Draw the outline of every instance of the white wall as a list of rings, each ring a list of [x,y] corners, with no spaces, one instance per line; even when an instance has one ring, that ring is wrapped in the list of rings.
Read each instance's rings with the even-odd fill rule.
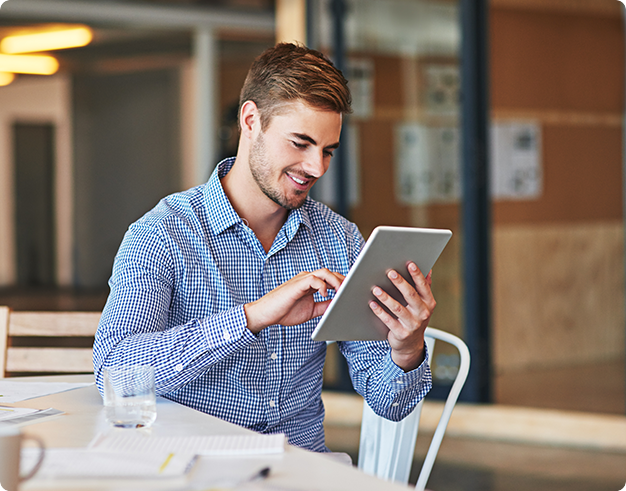
[[[56,205],[56,250],[57,284],[62,285],[71,285],[72,281],[73,206],[71,93],[70,79],[62,74],[48,77],[21,77],[8,86],[0,87],[0,286],[10,285],[14,283],[16,278],[16,268],[14,210],[14,184],[12,126],[15,122],[36,123],[52,123],[55,127],[55,181],[54,185]]]

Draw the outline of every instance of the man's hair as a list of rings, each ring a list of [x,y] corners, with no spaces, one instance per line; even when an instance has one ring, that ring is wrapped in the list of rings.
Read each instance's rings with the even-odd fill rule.
[[[263,52],[251,65],[240,94],[239,113],[241,115],[241,108],[246,101],[253,101],[259,109],[263,131],[267,128],[272,118],[287,103],[300,100],[315,108],[343,113],[351,113],[351,95],[345,77],[324,54],[301,45],[286,43],[281,43]]]

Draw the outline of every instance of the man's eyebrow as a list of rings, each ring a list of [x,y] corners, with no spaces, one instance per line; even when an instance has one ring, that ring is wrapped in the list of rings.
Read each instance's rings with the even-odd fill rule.
[[[310,143],[313,145],[317,145],[317,142],[312,138],[308,135],[299,133],[293,133],[293,136],[297,137],[299,139]],[[335,149],[339,147],[339,142],[337,142],[333,144],[326,147],[325,148],[331,149]]]

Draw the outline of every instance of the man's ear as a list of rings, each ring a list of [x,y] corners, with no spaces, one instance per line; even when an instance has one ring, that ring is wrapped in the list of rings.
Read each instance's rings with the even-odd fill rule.
[[[248,100],[242,105],[239,117],[240,121],[241,135],[247,138],[252,138],[255,132],[259,131],[261,126],[260,115],[257,105],[252,101]]]

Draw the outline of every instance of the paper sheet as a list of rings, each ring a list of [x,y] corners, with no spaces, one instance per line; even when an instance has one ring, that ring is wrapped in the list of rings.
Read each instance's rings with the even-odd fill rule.
[[[67,391],[95,384],[93,382],[83,383],[47,382],[36,382],[10,381],[0,380],[0,404],[13,403],[44,396]]]
[[[38,411],[37,409],[27,408],[0,407],[0,422],[7,420],[10,420],[20,418],[25,415],[35,413]]]
[[[41,422],[44,419],[64,414],[64,412],[58,409],[50,408],[41,410],[37,409],[4,407],[0,406],[0,423],[4,425],[9,424],[17,426],[24,426],[33,423]]]
[[[224,435],[206,436],[171,437],[151,437],[117,434],[105,435],[92,442],[92,448],[105,451],[140,453],[156,451],[189,453],[195,455],[232,456],[247,455],[275,454],[284,452],[285,434]]]
[[[160,452],[150,452],[145,454],[114,453],[80,448],[48,448],[42,466],[37,473],[37,479],[71,479],[118,478],[122,479],[133,478],[151,478],[176,477],[183,476],[193,464],[194,455],[175,454]],[[21,454],[21,462],[22,472],[25,472],[33,466],[39,454],[39,450],[34,448],[24,448]]]

